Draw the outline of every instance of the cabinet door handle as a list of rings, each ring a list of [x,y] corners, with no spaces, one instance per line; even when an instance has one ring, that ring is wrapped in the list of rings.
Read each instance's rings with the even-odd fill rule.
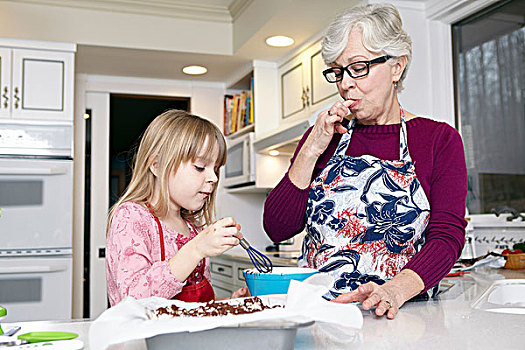
[[[226,270],[222,267],[218,267],[217,270],[219,272],[223,272]]]
[[[307,100],[305,88],[303,86],[302,91],[301,99],[302,101],[302,107],[305,108],[307,104]]]
[[[310,94],[309,86],[306,86],[305,93],[306,105],[310,105],[310,99],[309,92]]]
[[[4,99],[4,104],[3,104],[6,109],[8,108],[8,100],[9,102],[8,93],[8,87],[6,86],[5,85],[4,90],[2,96],[5,100]]]
[[[15,100],[14,107],[15,105],[15,109],[19,107],[20,98],[18,96],[19,91],[18,87],[15,87],[14,89],[14,93],[15,93],[13,97],[14,97]]]

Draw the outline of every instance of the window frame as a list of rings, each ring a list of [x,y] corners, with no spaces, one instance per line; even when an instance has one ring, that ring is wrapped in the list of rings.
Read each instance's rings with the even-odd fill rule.
[[[456,24],[468,20],[474,20],[507,4],[514,0],[497,1],[483,0],[477,3],[477,6],[472,6],[467,9],[461,8],[454,10],[450,10],[444,18],[440,20],[448,24],[450,32],[452,62],[450,75],[453,77],[453,94],[454,116],[455,127],[462,137],[461,118],[459,79],[459,64],[458,60],[459,54],[458,39],[453,27]],[[479,228],[493,227],[498,228],[516,228],[520,229],[525,227],[525,221],[516,221],[520,219],[510,222],[505,219],[511,214],[501,214],[498,218],[493,214],[468,214],[467,216],[470,220],[470,222],[474,229]],[[525,215],[525,212],[520,213]]]

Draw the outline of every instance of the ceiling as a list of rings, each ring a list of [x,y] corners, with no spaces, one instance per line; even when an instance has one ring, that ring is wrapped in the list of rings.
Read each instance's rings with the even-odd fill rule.
[[[252,36],[241,46],[229,55],[203,54],[156,50],[142,50],[114,47],[100,47],[88,45],[78,45],[76,71],[81,73],[111,75],[219,82],[227,81],[239,68],[247,65],[254,59],[276,61],[300,46],[330,23],[334,16],[337,8],[341,8],[343,1],[323,0],[300,0],[296,1],[282,0],[281,10],[275,13],[259,28],[255,29]],[[231,23],[236,26],[239,17],[251,6],[255,6],[267,0],[195,0],[189,1],[157,0],[151,2],[156,4],[155,11],[164,8],[163,15],[178,18],[198,18],[202,20]],[[287,35],[294,38],[295,44],[288,48],[275,48],[267,46],[264,41],[268,37],[277,34]],[[200,76],[188,76],[182,73],[182,67],[189,64],[205,65],[209,72]],[[319,16],[318,10],[322,7],[330,8],[330,2],[337,6]],[[113,0],[96,1],[99,6],[118,3],[123,3]],[[135,11],[141,8],[132,6],[120,6],[120,11]],[[139,2],[144,3],[143,1],[127,1],[128,5]],[[346,4],[353,2],[347,0]],[[179,6],[176,10],[173,6]]]
[[[111,44],[99,45],[87,42],[77,41],[76,73],[186,80],[214,82],[227,82],[241,67],[249,65],[253,59],[277,61],[301,47],[324,29],[341,10],[355,5],[360,0],[157,0],[30,0],[2,0],[4,2],[16,3],[20,6],[32,6],[36,8],[44,6],[52,6],[70,10],[104,11],[99,13],[101,17],[110,15],[123,14],[141,15],[148,18],[153,24],[156,17],[159,23],[166,20],[179,21],[194,21],[194,23],[210,23],[230,27],[231,37],[231,50],[226,54],[216,54],[217,51],[194,53],[182,50],[147,48],[138,49],[130,45],[119,45],[118,41]],[[267,46],[264,42],[267,37],[278,34],[291,36],[295,41],[294,45],[288,48],[274,48]],[[208,73],[201,76],[188,76],[182,73],[182,67],[190,64],[205,65],[208,69]],[[195,42],[207,40],[202,35],[186,32],[175,32],[174,36],[195,36]],[[107,33],[109,37],[120,30],[117,25],[112,33]],[[149,28],[154,34],[156,28]],[[411,0],[421,2],[426,0]]]

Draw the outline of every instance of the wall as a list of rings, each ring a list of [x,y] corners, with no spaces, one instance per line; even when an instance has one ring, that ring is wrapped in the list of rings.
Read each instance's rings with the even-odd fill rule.
[[[262,224],[262,210],[266,194],[260,193],[240,193],[230,194],[221,186],[217,197],[216,216],[219,218],[232,216],[241,226],[241,232],[249,243],[258,250],[263,251],[266,246],[273,244],[264,232]],[[243,250],[240,247],[234,249]]]

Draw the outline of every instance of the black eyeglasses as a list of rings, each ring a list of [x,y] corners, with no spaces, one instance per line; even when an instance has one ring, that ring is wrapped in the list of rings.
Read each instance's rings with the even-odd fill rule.
[[[363,77],[369,74],[370,65],[378,63],[383,63],[394,56],[385,55],[374,59],[369,61],[359,61],[351,63],[344,67],[332,67],[327,69],[322,72],[326,79],[330,83],[335,83],[343,80],[345,70],[351,78],[358,78]]]

